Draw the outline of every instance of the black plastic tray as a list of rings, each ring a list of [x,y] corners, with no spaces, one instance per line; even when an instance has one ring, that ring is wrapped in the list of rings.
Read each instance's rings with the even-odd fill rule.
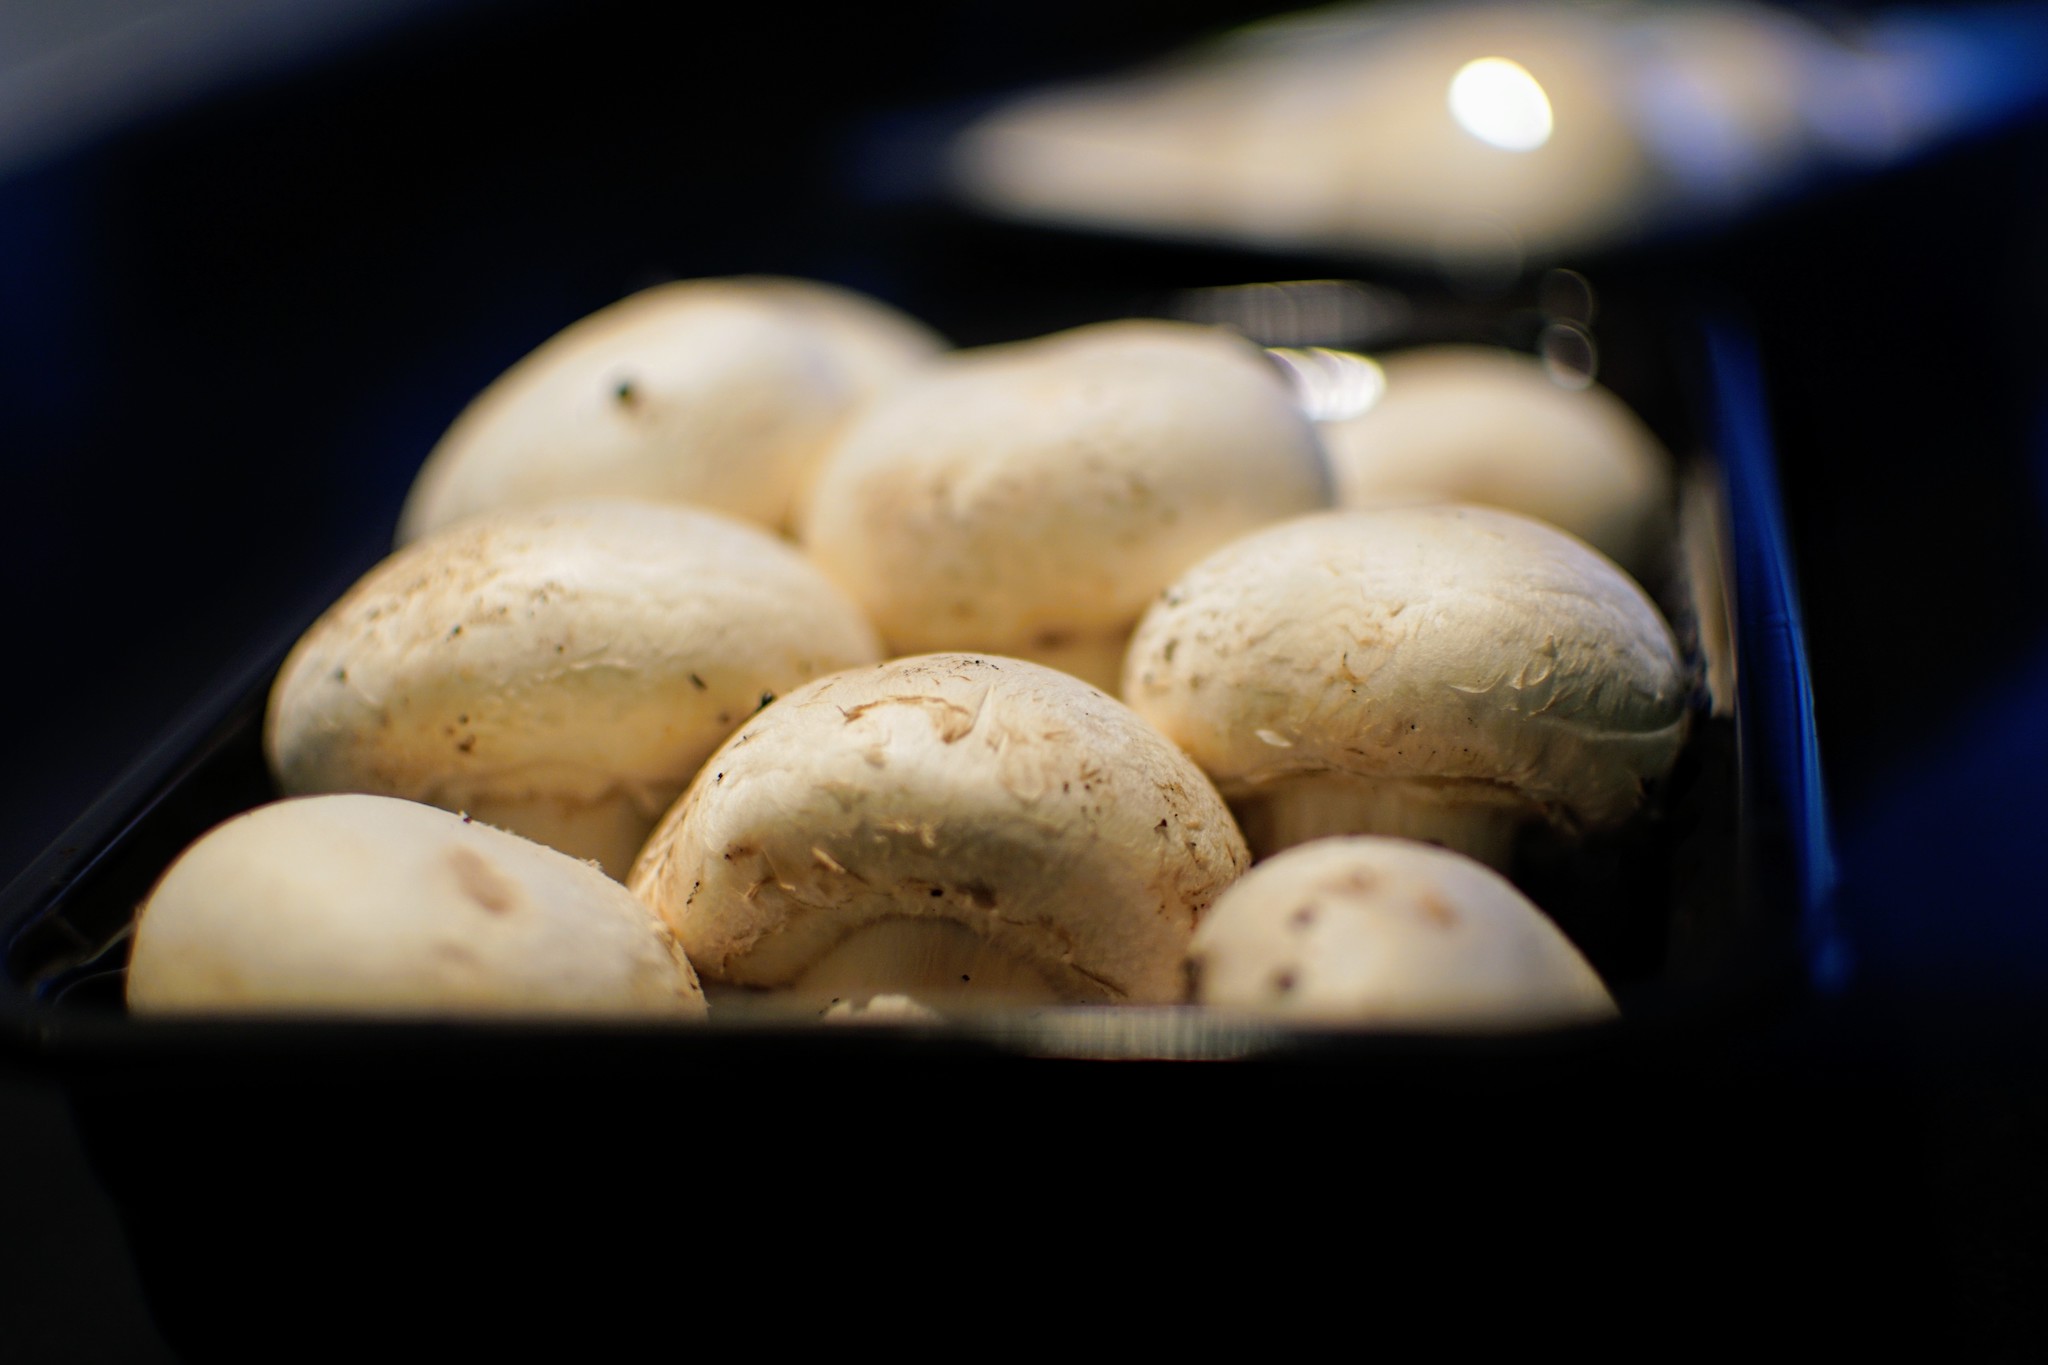
[[[201,1356],[339,1354],[379,1348],[425,1324],[450,1342],[521,1344],[553,1332],[586,1344],[625,1341],[680,1311],[750,1318],[779,1343],[844,1341],[845,1320],[910,1295],[980,1294],[994,1276],[1115,1277],[1126,1242],[1186,1255],[1225,1222],[1293,1226],[1314,1213],[1434,1238],[1440,1200],[1540,1222],[1598,1207],[1625,1228],[1672,1150],[1657,1143],[1810,992],[1829,989],[1842,970],[1828,919],[1832,871],[1805,671],[1757,363],[1737,325],[1714,321],[1659,329],[1655,393],[1630,393],[1685,459],[1726,573],[1739,685],[1732,717],[1703,711],[1648,855],[1614,851],[1566,897],[1626,1008],[1621,1024],[1519,1037],[1459,1038],[1276,1028],[1183,1010],[1048,1012],[933,1030],[815,1030],[753,1023],[685,1029],[520,1023],[133,1022],[118,1007],[126,923],[152,881],[181,847],[223,818],[273,796],[257,741],[268,678],[304,620],[286,622],[0,897],[0,1046],[65,1082],[92,1156],[120,1206],[152,1301],[173,1344]],[[1237,1265],[1245,1289],[1282,1294],[1301,1266],[1290,1252]],[[1684,1195],[1711,1220],[1712,1177]],[[1048,1237],[1072,1259],[1055,1273],[1043,1258]],[[1358,1174],[1336,1182],[1314,1173],[1331,1162]]]

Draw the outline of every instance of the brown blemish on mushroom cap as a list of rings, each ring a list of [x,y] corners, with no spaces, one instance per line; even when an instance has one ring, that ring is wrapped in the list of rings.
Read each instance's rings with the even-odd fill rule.
[[[450,850],[446,860],[455,877],[462,894],[487,911],[496,914],[509,913],[519,905],[519,892],[515,884],[504,877],[480,854],[471,848],[458,847]]]
[[[890,706],[924,707],[942,742],[952,745],[972,731],[981,714],[980,704],[972,710],[940,697],[916,694],[886,697],[840,709],[845,722],[850,725],[878,708]]]
[[[1416,904],[1423,917],[1432,923],[1445,928],[1454,928],[1459,922],[1459,915],[1441,895],[1429,890],[1424,890],[1416,897]]]

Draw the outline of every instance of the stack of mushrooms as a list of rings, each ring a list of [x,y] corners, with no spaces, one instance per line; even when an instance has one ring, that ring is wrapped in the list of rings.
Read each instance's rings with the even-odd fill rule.
[[[762,277],[665,285],[598,312],[544,344],[478,397],[428,459],[404,509],[398,549],[312,625],[285,663],[269,697],[265,750],[284,800],[228,821],[180,856],[139,912],[128,984],[135,1013],[543,1014],[934,1022],[995,1008],[1190,1004],[1315,1021],[1432,1029],[1546,1026],[1612,1015],[1608,990],[1571,941],[1508,879],[1531,832],[1555,844],[1639,826],[1686,739],[1692,682],[1671,631],[1636,580],[1574,530],[1640,568],[1668,541],[1670,477],[1661,449],[1608,394],[1548,387],[1518,358],[1469,352],[1389,361],[1379,411],[1313,422],[1282,365],[1225,329],[1132,320],[962,352],[882,304],[823,285]]]

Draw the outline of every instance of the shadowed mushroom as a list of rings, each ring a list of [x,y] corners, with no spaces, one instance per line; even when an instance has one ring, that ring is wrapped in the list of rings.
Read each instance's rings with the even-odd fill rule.
[[[1442,849],[1396,839],[1353,837],[1307,843],[1262,863],[1222,894],[1195,936],[1190,958],[1201,1004],[1328,1022],[1453,1029],[1528,1027],[1612,1017],[1615,1007],[1599,977],[1556,926],[1505,879],[1475,861]]]
[[[647,844],[629,885],[668,919],[708,982],[782,992],[768,1003],[815,1014],[892,994],[929,1009],[979,1003],[1163,1003],[1181,998],[1185,949],[1200,913],[1249,862],[1242,840],[1221,800],[1193,764],[1112,698],[1065,674],[1020,660],[937,654],[846,672],[799,689],[763,712],[718,752]]]
[[[453,1014],[702,1017],[706,1009],[695,975],[665,924],[619,884],[574,858],[451,813],[383,796],[335,795],[274,802],[225,822],[188,848],[160,879],[139,913],[127,981],[128,1006],[138,1014],[272,1012],[402,1015]]]
[[[1047,663],[1113,690],[1130,628],[1153,595],[1197,558],[1246,530],[1330,503],[1320,447],[1280,374],[1249,344],[1221,330],[1174,323],[1120,321],[1026,342],[952,353],[896,388],[854,423],[818,475],[800,529],[808,552],[864,606],[893,651],[988,650]]]
[[[1260,856],[1325,834],[1382,833],[1435,841],[1504,867],[1519,829],[1534,821],[1568,833],[1614,828],[1629,820],[1676,758],[1686,734],[1691,680],[1669,628],[1635,581],[1581,542],[1540,522],[1492,509],[1436,504],[1325,513],[1248,536],[1204,560],[1163,594],[1133,636],[1123,688],[1130,705],[1194,757],[1232,804],[1252,846]]]
[[[374,569],[307,631],[281,670],[270,699],[265,748],[285,792],[368,791],[414,799],[471,815],[624,873],[647,833],[711,751],[772,696],[818,676],[879,657],[878,643],[855,607],[792,548],[761,529],[704,510],[600,498],[476,517],[407,547]]]
[[[472,402],[428,456],[401,516],[398,540],[406,543],[454,520],[492,508],[597,494],[624,494],[703,505],[785,529],[818,459],[849,415],[943,346],[933,332],[883,304],[827,285],[789,279],[737,278],[678,282],[643,291],[571,325],[515,365]]]
[[[1340,506],[1425,498],[1496,506],[1547,521],[1589,542],[1644,582],[1656,582],[1674,535],[1674,496],[1669,456],[1639,419],[1605,388],[1564,388],[1536,358],[1499,348],[1444,345],[1395,354],[1381,363],[1385,387],[1363,413],[1321,426]]]

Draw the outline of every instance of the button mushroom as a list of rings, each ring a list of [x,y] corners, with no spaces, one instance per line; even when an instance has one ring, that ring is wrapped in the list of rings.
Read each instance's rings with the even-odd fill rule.
[[[288,658],[271,693],[265,745],[284,792],[370,791],[462,811],[624,873],[646,834],[710,752],[770,697],[820,675],[880,657],[875,635],[852,604],[789,546],[756,527],[687,507],[602,499],[476,517],[407,547],[380,564],[311,627]]]
[[[754,719],[718,752],[650,840],[628,884],[667,918],[708,983],[778,991],[783,1007],[817,1013],[891,994],[939,1010],[976,1002],[1171,1003],[1184,994],[1183,959],[1197,918],[1249,860],[1224,803],[1192,764],[1111,697],[1065,674],[1020,660],[935,654],[846,672],[794,691]]]
[[[126,987],[130,1010],[143,1015],[262,1012],[395,1015],[449,1014],[703,1017],[706,1005],[694,973],[665,924],[620,885],[574,858],[445,811],[387,797],[337,794],[275,802],[229,820],[189,847],[159,880],[138,915]]]
[[[1353,837],[1318,840],[1289,850],[1259,865],[1222,894],[1196,933],[1190,956],[1200,1004],[1320,1021],[1451,1029],[1524,1027],[1612,1017],[1616,1009],[1600,977],[1549,919],[1500,875],[1462,855],[1401,839]]]
[[[1493,509],[1437,504],[1312,515],[1253,534],[1210,556],[1174,584],[1144,617],[1132,641],[1123,690],[1130,705],[1193,756],[1231,801],[1252,846],[1261,855],[1325,834],[1383,833],[1435,841],[1504,867],[1521,827],[1542,824],[1567,834],[1620,827],[1644,804],[1648,787],[1674,763],[1687,731],[1690,676],[1669,628],[1635,581],[1581,542],[1543,523]]]
[[[1329,504],[1327,478],[1315,436],[1278,372],[1249,344],[1221,330],[1171,323],[1121,321],[1025,342],[951,354],[899,386],[855,422],[820,471],[800,527],[807,549],[866,609],[893,651],[988,650],[1044,662],[1113,689],[1130,628],[1154,593],[1201,555],[1256,526]]]
[[[430,454],[403,509],[398,538],[403,544],[455,519],[495,507],[594,494],[627,494],[706,505],[784,529],[815,464],[848,415],[943,344],[923,326],[878,302],[822,284],[771,277],[681,281],[643,291],[571,325],[515,365],[470,404]]]
[[[1321,426],[1340,506],[1362,506],[1390,500],[1429,498],[1497,506],[1548,521],[1587,541],[1647,583],[1656,579],[1673,539],[1673,486],[1669,455],[1628,407],[1601,387],[1567,388],[1554,381],[1540,360],[1499,348],[1441,345],[1399,353],[1381,362],[1384,383],[1375,402],[1359,413]]]

